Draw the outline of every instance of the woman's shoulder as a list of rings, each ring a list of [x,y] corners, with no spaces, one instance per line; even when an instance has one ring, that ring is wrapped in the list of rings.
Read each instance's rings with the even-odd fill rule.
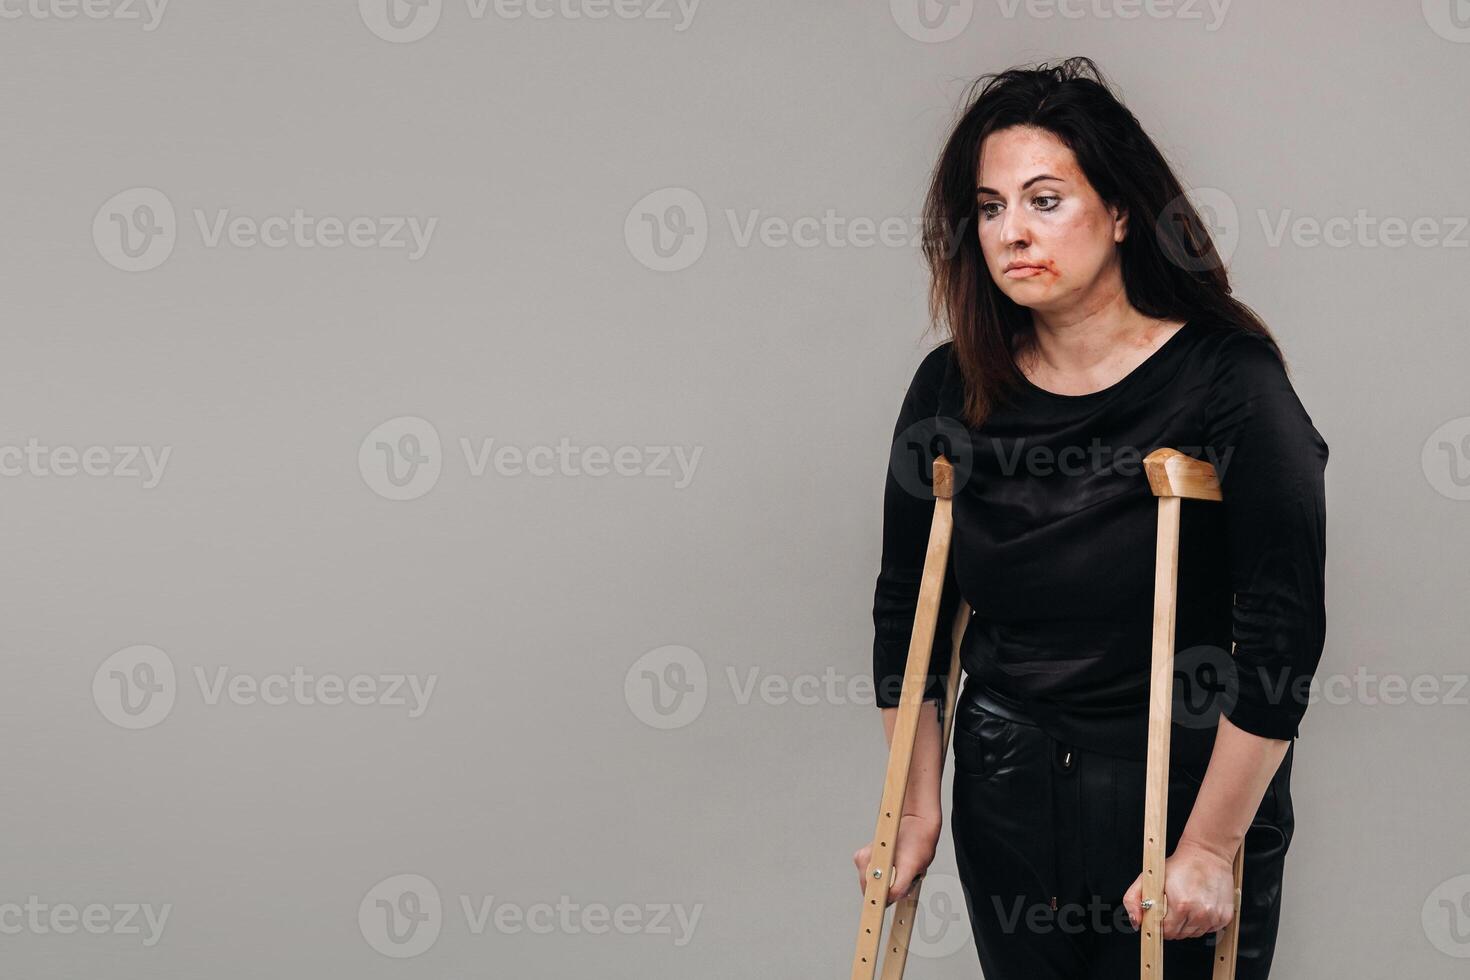
[[[954,371],[954,340],[947,339],[926,353],[914,371],[909,387],[910,397],[921,397],[931,401],[936,398]]]
[[[1282,359],[1280,348],[1273,337],[1223,317],[1211,315],[1203,315],[1191,319],[1198,327],[1201,349],[1212,357],[1223,359],[1258,359],[1264,351],[1278,360]]]
[[[1296,390],[1290,377],[1279,344],[1270,335],[1231,324],[1222,324],[1212,330],[1204,341],[1206,357],[1202,359],[1208,370],[1205,403],[1205,419],[1212,431],[1255,427],[1253,431],[1270,431],[1277,434],[1297,430],[1316,447],[1325,461],[1327,446]]]
[[[1198,362],[1208,373],[1211,388],[1230,387],[1241,389],[1259,389],[1263,387],[1291,387],[1282,350],[1272,336],[1224,320],[1212,319],[1205,322],[1200,342]]]
[[[948,371],[953,361],[954,355],[954,340],[950,338],[943,341],[928,352],[922,360],[916,373],[940,382]]]

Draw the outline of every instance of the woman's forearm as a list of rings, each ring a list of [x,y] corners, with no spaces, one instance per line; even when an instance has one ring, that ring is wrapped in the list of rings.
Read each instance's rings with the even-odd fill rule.
[[[940,738],[937,703],[933,701],[923,701],[921,707],[902,814],[919,816],[942,822]],[[881,708],[886,741],[891,749],[899,708]]]
[[[1193,843],[1232,861],[1263,798],[1267,787],[1278,769],[1290,744],[1288,740],[1262,737],[1238,728],[1223,715],[1220,719],[1215,744],[1202,784],[1179,843]]]

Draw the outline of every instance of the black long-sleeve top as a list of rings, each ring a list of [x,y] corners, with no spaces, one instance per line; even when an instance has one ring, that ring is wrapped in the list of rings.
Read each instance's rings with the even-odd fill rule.
[[[1101,391],[1080,395],[1050,393],[1023,378],[1020,393],[973,430],[961,421],[961,378],[948,341],[928,353],[916,371],[899,414],[884,494],[881,566],[875,590],[873,668],[879,707],[898,704],[933,509],[930,464],[939,450],[955,465],[954,530],[925,698],[940,699],[951,656],[950,631],[961,594],[973,608],[959,655],[969,679],[1019,701],[1053,737],[1109,754],[1145,759],[1158,505],[1142,468],[1143,457],[1164,446],[1213,463],[1220,477],[1223,501],[1182,500],[1173,732],[1176,756],[1207,757],[1221,712],[1243,730],[1277,739],[1296,738],[1325,640],[1325,466],[1329,452],[1266,339],[1200,316],[1190,320],[1128,375]]]

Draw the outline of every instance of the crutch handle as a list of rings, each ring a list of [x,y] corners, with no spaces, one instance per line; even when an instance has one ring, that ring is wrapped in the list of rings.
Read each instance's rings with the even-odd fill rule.
[[[1216,468],[1209,463],[1189,456],[1171,448],[1160,448],[1150,453],[1144,460],[1144,468],[1152,491],[1156,496],[1221,501],[1222,496]]]

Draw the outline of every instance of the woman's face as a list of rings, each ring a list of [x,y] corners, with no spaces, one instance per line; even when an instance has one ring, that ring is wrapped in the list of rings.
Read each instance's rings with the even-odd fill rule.
[[[1016,126],[992,133],[982,142],[977,180],[977,228],[981,249],[992,279],[1012,301],[1034,310],[1055,313],[1105,302],[1110,294],[1123,289],[1117,246],[1126,233],[1126,215],[1118,215],[1101,200],[1080,169],[1071,150],[1052,133],[1038,127]]]

